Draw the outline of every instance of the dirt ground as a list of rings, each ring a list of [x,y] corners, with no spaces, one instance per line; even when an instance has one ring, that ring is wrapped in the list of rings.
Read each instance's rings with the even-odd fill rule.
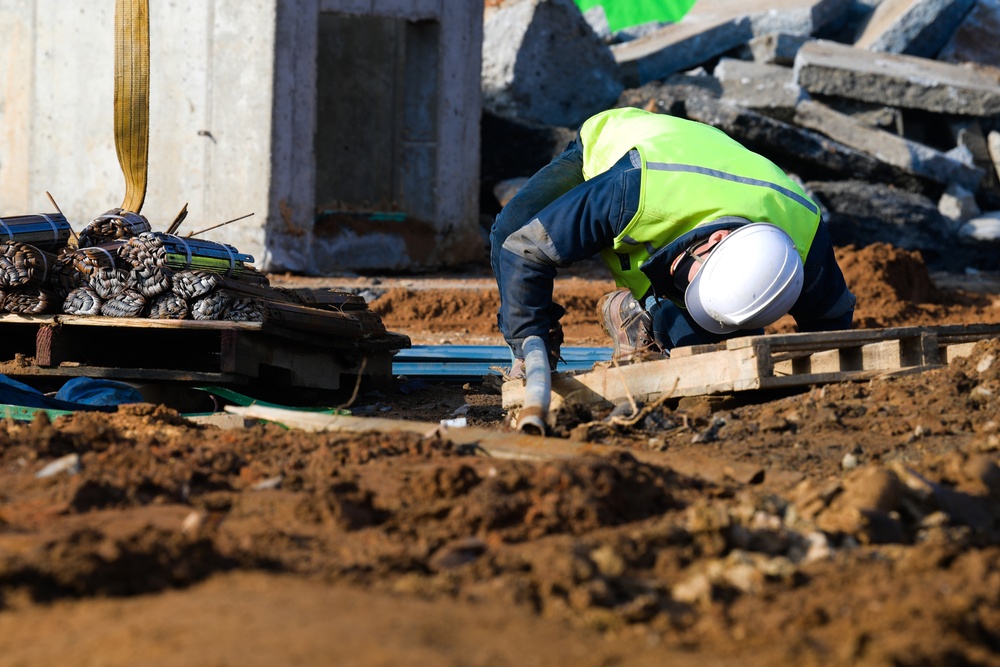
[[[83,414],[0,426],[0,665],[663,665],[1000,665],[1000,341],[993,339],[945,368],[903,377],[817,387],[796,393],[685,399],[669,402],[632,426],[616,426],[600,413],[576,414],[572,437],[611,446],[614,453],[542,462],[499,460],[474,455],[437,433],[310,434],[263,422],[232,430],[195,425],[163,406],[133,405],[113,415]],[[1000,322],[1000,288],[995,276],[931,276],[918,255],[880,245],[838,251],[858,304],[857,327]],[[415,344],[500,344],[495,327],[496,297],[487,277],[448,280],[356,278],[335,283],[363,288],[390,330],[410,335]],[[384,418],[436,421],[465,410],[472,425],[502,430],[505,416],[495,382],[360,395],[353,408],[378,405]],[[612,286],[601,273],[584,270],[557,283],[556,297],[567,306],[566,345],[605,345],[593,306]],[[80,456],[78,468],[39,478],[42,466],[72,453]]]

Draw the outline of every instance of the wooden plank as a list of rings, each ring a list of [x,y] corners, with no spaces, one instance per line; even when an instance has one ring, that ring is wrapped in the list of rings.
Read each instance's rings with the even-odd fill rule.
[[[574,375],[562,374],[553,375],[552,382],[553,399],[557,396],[564,401],[583,403],[621,403],[631,396],[633,400],[646,402],[668,394],[677,397],[754,389],[760,387],[757,352],[753,347],[734,350],[721,350],[693,356],[643,362],[614,367],[596,368],[592,372]],[[523,380],[507,381],[503,387],[502,406],[506,408],[522,405],[524,396]],[[554,401],[553,408],[559,407]]]
[[[226,406],[224,411],[245,421],[260,420],[280,423],[290,428],[313,432],[381,432],[388,433],[407,432],[427,436],[437,434],[473,454],[500,459],[545,461],[570,459],[585,456],[621,456],[624,452],[645,464],[674,470],[684,476],[702,479],[712,483],[725,483],[728,479],[743,484],[760,484],[767,478],[790,487],[801,480],[801,472],[768,469],[759,464],[717,459],[688,450],[680,453],[639,450],[595,443],[576,442],[560,438],[526,435],[516,432],[504,432],[470,427],[448,428],[433,422],[427,422],[321,414],[256,405],[246,407]],[[225,426],[238,426],[231,423]]]
[[[12,376],[37,377],[84,377],[129,380],[192,382],[214,384],[247,384],[247,378],[235,374],[142,368],[118,368],[69,364],[51,368],[19,365],[15,362],[0,362],[0,373]]]
[[[591,373],[554,375],[552,407],[557,410],[564,400],[591,404],[617,404],[630,399],[646,402],[670,395],[677,397],[768,388],[777,388],[862,380],[936,368],[959,355],[968,353],[975,340],[1000,337],[1000,325],[947,325],[939,327],[910,327],[745,337],[726,341],[724,346],[694,346],[677,350],[668,359],[635,363],[617,368],[595,368]],[[523,404],[523,381],[508,381],[503,388],[503,407],[508,409]]]

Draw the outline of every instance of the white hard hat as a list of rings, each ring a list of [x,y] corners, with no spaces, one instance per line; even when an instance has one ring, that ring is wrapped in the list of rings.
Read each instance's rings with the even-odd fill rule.
[[[736,230],[721,240],[710,253],[685,292],[685,305],[696,322],[706,330],[719,334],[761,328],[774,322],[789,311],[797,300],[803,285],[803,263],[791,238],[780,228],[768,223],[752,223]]]

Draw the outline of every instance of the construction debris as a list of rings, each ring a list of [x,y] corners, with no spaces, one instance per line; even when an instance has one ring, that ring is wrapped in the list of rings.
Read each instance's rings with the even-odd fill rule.
[[[822,206],[835,244],[842,246],[889,240],[903,248],[922,252],[932,270],[1000,270],[1000,249],[987,221],[1000,207],[1000,138],[1000,60],[995,57],[995,29],[1000,23],[1000,4],[993,0],[887,0],[881,3],[852,3],[841,0],[789,0],[776,4],[728,1],[697,4],[682,20],[639,36],[613,35],[605,39],[618,65],[618,77],[627,87],[615,103],[688,118],[718,127],[800,179]],[[559,92],[580,82],[552,69],[528,47],[517,52],[518,72],[532,72],[535,83],[544,79],[548,95],[571,101]],[[489,166],[483,178],[498,177],[494,184],[532,174]],[[510,131],[507,152],[530,142],[529,136]],[[525,11],[526,3],[505,0],[497,11]],[[577,48],[593,48],[587,40],[578,40]]]

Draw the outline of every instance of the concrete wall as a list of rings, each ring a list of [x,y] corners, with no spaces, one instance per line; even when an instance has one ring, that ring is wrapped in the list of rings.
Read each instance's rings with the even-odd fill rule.
[[[423,269],[470,261],[478,241],[479,77],[482,3],[453,0],[152,0],[149,185],[143,211],[156,229],[164,229],[186,202],[191,212],[180,231],[196,230],[252,212],[255,216],[205,235],[254,255],[261,268],[317,274],[364,269]],[[421,74],[435,85],[435,116],[425,143],[434,145],[432,162],[407,165],[427,172],[431,215],[406,216],[404,233],[426,239],[408,252],[385,253],[385,248],[407,245],[390,236],[379,261],[360,239],[385,233],[353,225],[351,234],[325,229],[319,243],[315,233],[317,126],[317,59],[321,11],[346,17],[389,17],[437,24],[439,70]],[[100,213],[121,203],[125,185],[113,148],[113,3],[88,0],[0,0],[0,211],[0,215],[52,210],[45,192],[50,191],[77,230]],[[363,57],[344,73],[344,86],[366,73]],[[394,108],[400,125],[413,109]],[[399,164],[394,178],[408,167]]]

